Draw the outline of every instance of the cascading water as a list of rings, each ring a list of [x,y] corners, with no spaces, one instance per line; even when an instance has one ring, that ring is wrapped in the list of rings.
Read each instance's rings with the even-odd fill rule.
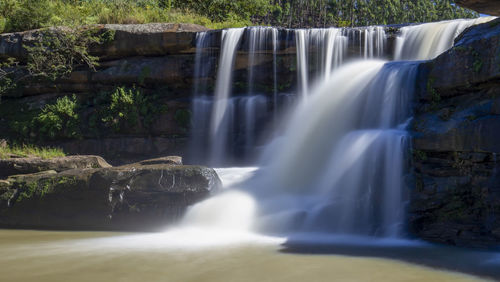
[[[192,207],[188,212],[183,222],[184,226],[206,224],[223,228],[285,235],[296,232],[312,232],[365,235],[384,237],[397,237],[403,235],[406,157],[409,142],[406,127],[411,117],[411,105],[419,61],[400,61],[390,62],[368,58],[388,56],[384,51],[386,45],[384,29],[379,26],[359,29],[319,29],[294,31],[297,63],[298,96],[307,94],[308,98],[304,99],[291,109],[289,117],[284,117],[284,133],[273,140],[263,151],[259,165],[260,169],[250,178],[233,186],[227,191]],[[465,26],[487,21],[482,19],[474,21],[450,21],[403,28],[395,50],[395,57],[399,59],[426,59],[431,58],[451,47],[458,31],[463,30]],[[353,47],[353,41],[359,46],[359,57],[368,59],[341,65],[346,59],[346,48]],[[272,47],[274,60],[279,46],[286,45],[275,42]],[[309,84],[315,78],[316,86],[311,88]],[[308,68],[316,62],[316,70]],[[256,111],[244,118],[248,121]],[[280,37],[272,33],[273,38]]]
[[[281,91],[292,83],[296,84],[298,96],[303,99],[307,98],[310,87],[316,82],[329,78],[332,71],[341,65],[346,60],[349,47],[359,48],[359,58],[383,57],[385,47],[385,30],[381,27],[371,27],[352,29],[331,28],[286,30],[269,27],[250,27],[245,29],[229,29],[222,32],[220,57],[214,94],[209,93],[208,76],[214,67],[214,53],[210,47],[214,45],[214,33],[206,32],[198,34],[195,70],[193,113],[193,124],[190,160],[195,163],[205,163],[218,166],[230,164],[239,159],[247,161],[254,160],[262,143],[263,130],[272,126],[258,125],[260,121],[269,121],[272,116],[272,124],[277,125],[279,113],[286,108],[292,95]],[[296,68],[297,80],[290,82],[279,80],[279,74],[287,71]],[[242,91],[241,66],[245,59],[242,55],[246,50],[246,88]],[[295,66],[285,67],[282,62],[289,60],[294,57]],[[233,81],[233,74],[236,67],[240,73],[237,82]],[[237,85],[238,91],[232,94],[233,85]],[[237,57],[238,66],[233,65]],[[238,56],[237,50],[244,51]],[[284,74],[285,80],[290,74]],[[240,99],[241,95],[249,98]],[[242,116],[239,112],[247,113]],[[272,75],[272,81],[268,78]]]
[[[263,171],[250,185],[256,188],[251,189],[259,200],[261,214],[266,218],[264,229],[281,225],[284,230],[309,230],[388,235],[396,235],[402,215],[403,158],[406,147],[406,132],[398,127],[409,118],[409,107],[416,74],[417,63],[386,63],[382,61],[365,61],[348,65],[335,72],[330,79],[314,90],[310,100],[295,110],[283,139],[269,148],[274,157],[269,163],[263,165]],[[385,212],[388,207],[391,212]]]
[[[228,118],[228,100],[230,97],[231,86],[232,68],[235,58],[236,49],[243,33],[244,29],[238,28],[240,29],[232,29],[224,30],[222,34],[221,52],[218,71],[217,74],[217,81],[215,89],[215,95],[213,103],[213,107],[210,125],[211,155],[210,159],[217,163],[224,157],[225,149],[227,142],[226,137],[229,119]]]
[[[343,34],[342,29],[334,28],[326,29],[299,29],[295,30],[296,44],[298,81],[299,81],[300,96],[304,99],[307,97],[310,85],[309,75],[310,69],[309,64],[313,63],[316,68],[316,72],[312,78],[325,79],[330,76],[331,71],[342,63],[347,49],[347,39]],[[309,56],[310,53],[315,55]]]
[[[401,28],[401,36],[396,40],[395,60],[425,60],[434,58],[453,46],[454,39],[467,28],[474,25],[491,21],[495,17],[482,17],[477,19],[465,20],[457,20],[437,22],[404,27]]]

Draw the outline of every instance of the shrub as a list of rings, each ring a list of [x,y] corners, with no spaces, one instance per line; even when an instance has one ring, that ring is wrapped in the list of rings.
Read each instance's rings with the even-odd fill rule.
[[[110,100],[108,105],[104,110],[104,114],[101,119],[105,124],[107,126],[112,128],[116,132],[133,131],[134,127],[149,127],[152,123],[157,114],[167,111],[166,110],[165,106],[160,106],[151,100],[155,97],[146,96],[139,90],[135,88],[117,87],[114,92],[110,94]]]
[[[33,122],[33,130],[38,133],[39,138],[43,139],[46,138],[50,139],[63,138],[76,138],[80,136],[79,125],[79,116],[77,112],[77,104],[76,97],[74,94],[71,98],[67,96],[60,98],[58,98],[54,104],[49,104],[42,108],[42,110],[35,118]]]

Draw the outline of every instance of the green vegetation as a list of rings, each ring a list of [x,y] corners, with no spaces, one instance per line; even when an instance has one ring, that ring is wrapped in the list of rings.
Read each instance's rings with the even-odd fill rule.
[[[9,128],[13,134],[7,134],[15,140],[24,142],[27,141],[33,142],[60,139],[67,139],[78,138],[81,136],[80,131],[80,117],[78,113],[79,105],[75,95],[60,97],[52,103],[48,103],[40,109],[34,109],[28,110],[29,107],[21,105],[21,108],[11,110],[3,108],[1,110],[7,113],[13,112],[13,116],[12,120],[9,124]]]
[[[74,94],[71,98],[67,96],[60,98],[58,98],[54,104],[49,104],[42,108],[42,111],[37,115],[33,121],[33,130],[37,131],[39,137],[45,139],[68,139],[80,137],[79,128],[79,116],[77,112],[77,104],[76,97]]]
[[[18,196],[16,200],[16,202],[21,202],[24,200],[30,199],[34,196],[37,191],[38,186],[36,182],[18,182],[16,186],[20,191]]]
[[[413,156],[415,160],[420,161],[425,161],[427,160],[427,156],[426,152],[419,150],[413,150]]]
[[[483,62],[479,53],[476,51],[472,49],[471,52],[472,56],[474,57],[473,66],[472,65],[474,73],[479,73],[481,70],[483,66]]]
[[[176,22],[200,24],[212,28],[219,28],[250,25],[251,22],[235,14],[228,15],[220,21],[204,16],[209,12],[201,14],[196,13],[180,0],[140,0],[136,1],[128,0],[1,0],[0,5],[0,32],[9,32],[56,26],[77,26],[95,24],[117,23],[121,24],[163,22]],[[214,2],[232,2],[230,1],[213,1],[212,10],[222,8]],[[246,0],[251,6],[253,1]],[[249,13],[247,8],[246,13]]]
[[[66,28],[48,29],[35,33],[35,39],[28,44],[23,46],[27,54],[26,66],[19,67],[18,62],[13,58],[0,59],[0,99],[2,94],[9,92],[26,83],[44,80],[54,81],[62,77],[68,76],[72,72],[75,67],[84,66],[93,71],[98,65],[98,57],[89,54],[89,49],[91,45],[95,45],[106,44],[114,39],[114,31],[105,31],[94,28],[81,27],[77,28]]]
[[[95,72],[95,66],[98,66],[98,58],[89,54],[89,47],[93,44],[102,44],[111,40],[114,38],[114,33],[109,31],[101,33],[96,29],[79,28],[65,30],[61,29],[55,30],[46,30],[40,33],[37,39],[31,46],[25,45],[24,47],[27,51],[28,56],[27,61],[27,70],[32,78],[46,78],[53,81],[61,77],[68,75],[73,71],[73,67],[79,65],[84,65]]]
[[[99,137],[111,133],[133,133],[146,132],[152,128],[152,124],[161,114],[166,113],[168,109],[164,102],[159,102],[162,93],[150,92],[146,95],[140,88],[120,86],[111,91],[105,91],[92,95],[80,97],[73,95],[63,96],[48,102],[41,108],[33,108],[21,102],[14,107],[0,104],[0,111],[11,117],[8,127],[2,136],[18,142],[28,142],[35,143],[53,140],[78,139],[87,136]],[[189,123],[186,119],[186,113],[176,115],[176,119],[184,125]]]
[[[178,125],[185,131],[186,131],[190,128],[191,124],[191,111],[184,109],[179,109],[175,112],[175,116],[174,117]]]
[[[11,146],[0,146],[0,159],[8,158],[12,155],[23,157],[40,157],[46,159],[65,156],[65,153],[59,148],[42,147],[38,147],[33,145],[15,145]]]
[[[104,107],[100,110],[101,120],[107,127],[111,127],[116,132],[124,132],[129,131],[135,127],[142,126],[147,128],[151,126],[152,123],[157,115],[166,111],[166,106],[158,105],[152,100],[157,97],[144,95],[141,90],[134,88],[118,87],[110,95],[106,95],[109,99]]]
[[[35,199],[41,199],[46,195],[51,193],[58,189],[65,189],[70,187],[74,187],[77,185],[77,181],[75,177],[57,176],[59,177],[53,176],[55,177],[44,178],[37,180],[28,180],[21,178],[17,179],[13,185],[19,192],[16,202],[19,203],[26,200]]]
[[[17,66],[17,61],[13,58],[9,58],[4,61],[0,61],[0,100],[3,93],[5,93],[15,87],[15,79],[14,75],[16,71],[15,67]]]
[[[139,0],[135,1],[129,0],[1,0],[0,5],[0,32],[9,32],[54,26],[77,26],[93,24],[120,23],[141,23],[162,22],[191,23],[203,25],[212,28],[238,27],[250,25],[270,25],[292,27],[353,26],[415,22],[424,22],[448,19],[475,17],[479,15],[454,5],[452,0]]]
[[[428,94],[430,97],[431,106],[431,110],[435,110],[438,108],[438,104],[439,104],[441,100],[441,96],[440,95],[433,86],[434,84],[435,79],[433,77],[429,77],[429,78],[427,81],[426,89]]]

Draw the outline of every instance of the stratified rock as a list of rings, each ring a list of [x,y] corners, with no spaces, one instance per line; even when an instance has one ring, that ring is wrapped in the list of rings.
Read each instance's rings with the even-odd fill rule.
[[[480,13],[496,16],[500,16],[500,2],[497,0],[456,0],[455,3],[460,6],[476,11]]]
[[[199,25],[193,24],[154,23],[149,24],[108,24],[101,26],[104,30],[109,30],[114,31],[115,35],[114,39],[111,43],[104,46],[96,46],[91,52],[104,58],[113,58],[133,56],[148,56],[194,52],[196,32],[207,31],[207,28]]]
[[[0,178],[4,178],[11,175],[18,174],[28,174],[45,171],[52,170],[59,172],[71,169],[96,168],[101,168],[112,167],[104,159],[98,156],[93,156],[88,155],[84,156],[72,156],[58,157],[47,159],[36,157],[18,158],[0,159]]]
[[[139,230],[143,231],[160,230],[181,217],[187,207],[205,198],[212,192],[220,188],[221,182],[213,169],[198,166],[164,165],[145,165],[135,164],[130,166],[92,169],[75,169],[57,173],[43,173],[12,177],[5,181],[0,182],[0,226],[12,228],[70,229],[83,230]]]
[[[158,23],[151,23],[149,24],[110,24],[89,26],[104,31],[112,31],[114,34],[114,39],[111,43],[104,45],[94,46],[91,51],[92,55],[102,56],[103,58],[113,58],[133,56],[148,56],[194,52],[194,40],[197,32],[209,30],[203,26],[192,24]],[[0,56],[17,58],[23,60],[26,58],[27,52],[23,46],[36,40],[40,34],[41,30],[31,30],[29,31],[0,34]],[[50,29],[55,31],[68,28],[57,27]]]
[[[500,91],[500,19],[491,22],[471,27],[458,37],[454,47],[430,62],[422,64],[420,70],[422,77],[418,99],[420,103],[412,125],[413,135],[413,160],[415,171],[415,188],[410,192],[409,217],[409,227],[411,232],[422,239],[445,244],[472,247],[488,247],[500,245],[500,165],[497,161],[497,156],[500,152],[500,99],[498,95]]]

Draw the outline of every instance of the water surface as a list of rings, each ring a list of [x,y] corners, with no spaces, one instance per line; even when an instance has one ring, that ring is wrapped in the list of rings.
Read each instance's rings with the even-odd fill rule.
[[[171,240],[176,236],[170,236],[166,233],[138,234],[91,232],[67,232],[12,230],[0,230],[0,281],[208,281],[377,281],[477,281],[481,278],[454,272],[443,271],[390,259],[345,255],[319,254],[302,254],[281,252],[282,246],[271,240],[250,240],[243,244],[214,247],[202,247],[190,248],[176,244]]]

